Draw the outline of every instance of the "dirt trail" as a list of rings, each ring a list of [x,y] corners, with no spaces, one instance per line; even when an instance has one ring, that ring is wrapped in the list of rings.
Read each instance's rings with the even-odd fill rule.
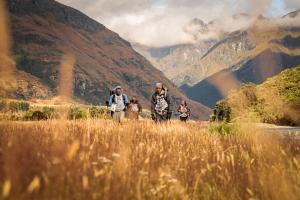
[[[283,136],[292,135],[296,138],[294,139],[300,140],[300,127],[282,126],[278,126],[270,124],[265,124],[261,123],[256,125],[260,129],[264,130],[268,132],[277,133],[283,135]]]

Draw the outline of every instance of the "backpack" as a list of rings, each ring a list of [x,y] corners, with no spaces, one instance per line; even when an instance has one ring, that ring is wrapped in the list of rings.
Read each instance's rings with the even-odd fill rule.
[[[165,111],[166,111],[166,109],[170,106],[168,102],[167,101],[167,90],[166,88],[162,89],[164,90],[164,94],[162,95],[160,95],[156,94],[155,101],[155,110],[160,112]]]
[[[112,100],[112,104],[110,109],[112,113],[116,111],[117,107],[117,104],[115,98],[116,100],[116,94],[113,94]],[[125,108],[126,110],[127,105],[125,96],[126,95],[122,94],[122,97]]]
[[[187,107],[180,105],[180,113],[187,113],[188,111]]]
[[[185,106],[180,105],[180,110],[179,108],[180,115],[178,116],[183,117],[185,117],[183,118],[188,117],[188,108]]]
[[[138,112],[139,110],[138,104],[131,104],[131,111],[134,112]]]
[[[124,104],[126,107],[126,99],[124,94],[122,94]],[[113,94],[112,103],[115,103],[115,98],[116,94]]]
[[[167,96],[168,90],[166,87],[163,87],[164,93],[164,99],[167,100]],[[155,100],[156,102],[157,104],[157,94]]]

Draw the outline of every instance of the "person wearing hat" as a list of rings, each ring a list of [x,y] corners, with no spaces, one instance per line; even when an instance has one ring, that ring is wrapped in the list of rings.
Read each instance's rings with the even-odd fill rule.
[[[171,111],[171,102],[170,97],[166,88],[164,88],[162,83],[157,83],[156,86],[155,92],[152,96],[151,101],[151,115],[153,120],[157,122],[160,122],[169,120],[171,117],[172,112]]]
[[[125,112],[128,105],[128,99],[127,95],[123,93],[123,90],[121,86],[117,86],[114,90],[114,94],[111,95],[109,101],[109,105],[111,109],[112,115],[113,120],[120,123],[121,122],[124,120],[125,116]]]

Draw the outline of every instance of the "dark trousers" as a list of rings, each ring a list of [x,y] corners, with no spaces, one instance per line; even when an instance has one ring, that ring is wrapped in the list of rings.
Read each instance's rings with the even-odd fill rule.
[[[185,122],[188,120],[188,117],[179,117],[180,119],[180,121]]]
[[[156,114],[155,121],[158,122],[163,122],[168,120],[168,115],[166,114],[164,115]]]

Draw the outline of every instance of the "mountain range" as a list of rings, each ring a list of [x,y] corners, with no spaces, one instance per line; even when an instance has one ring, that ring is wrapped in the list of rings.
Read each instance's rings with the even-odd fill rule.
[[[134,48],[148,59],[170,79],[186,93],[188,97],[201,103],[209,107],[213,107],[218,100],[225,98],[230,90],[239,88],[243,83],[252,82],[257,84],[261,83],[268,78],[277,74],[286,68],[293,67],[300,63],[300,10],[299,10],[278,18],[269,18],[262,16],[251,16],[247,14],[239,14],[231,16],[229,20],[216,20],[206,23],[199,19],[193,19],[188,25],[193,32],[195,40],[193,43],[157,48],[149,47],[139,44],[135,44]],[[236,28],[232,30],[228,30],[226,26],[229,24],[236,24]]]
[[[122,85],[126,93],[130,96],[137,96],[145,108],[149,107],[149,101],[155,82],[163,82],[168,88],[172,96],[174,103],[178,103],[182,99],[188,100],[184,93],[169,80],[165,76],[161,71],[157,69],[146,59],[134,50],[129,42],[120,37],[117,33],[111,31],[101,24],[85,15],[77,10],[59,3],[53,0],[6,0],[10,16],[13,44],[12,54],[16,65],[15,73],[18,81],[18,90],[11,96],[22,99],[41,98],[47,99],[57,95],[61,60],[64,55],[69,54],[73,55],[76,61],[73,68],[74,76],[73,82],[74,88],[74,98],[79,101],[94,104],[102,104],[107,100],[110,90],[117,85]],[[192,108],[194,116],[206,120],[211,110],[196,101],[189,100],[190,107]]]

